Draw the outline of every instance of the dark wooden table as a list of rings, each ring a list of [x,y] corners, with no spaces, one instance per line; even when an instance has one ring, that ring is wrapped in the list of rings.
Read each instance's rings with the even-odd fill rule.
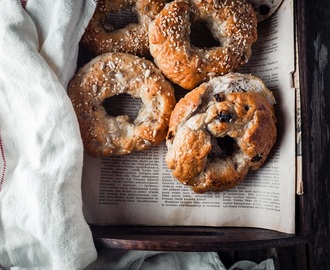
[[[304,153],[310,164],[307,175],[309,183],[307,192],[308,193],[310,216],[310,236],[308,244],[295,246],[288,248],[279,248],[277,251],[281,269],[330,269],[330,198],[329,194],[330,190],[330,135],[329,131],[330,123],[330,79],[329,61],[330,57],[329,51],[330,45],[330,1],[324,1],[320,0],[312,1],[304,0],[302,2],[304,13],[300,19],[301,23],[299,32],[304,33],[305,39],[305,44],[303,44],[305,57],[301,66],[306,68],[305,77],[303,82],[306,86],[306,94],[303,105],[305,109],[303,121],[305,121],[305,131],[309,133],[306,137],[309,139],[305,143],[307,147]],[[289,263],[287,268],[284,264]]]
[[[228,230],[221,231],[210,229],[201,231],[201,237],[206,240],[202,244],[195,234],[190,243],[185,246],[185,241],[179,241],[191,236],[189,229],[177,230],[172,231],[165,229],[161,232],[164,241],[159,243],[163,250],[171,250],[171,246],[178,250],[217,250],[221,260],[228,267],[238,260],[251,260],[258,263],[268,258],[274,258],[276,269],[303,269],[315,270],[330,269],[330,118],[330,72],[329,68],[330,50],[330,0],[296,0],[296,20],[298,28],[301,76],[300,81],[302,92],[303,157],[304,161],[303,174],[305,182],[303,199],[298,198],[297,203],[302,211],[297,217],[297,223],[302,225],[298,228],[299,234],[295,237],[266,232],[259,233],[252,230],[245,230],[244,235]],[[106,237],[110,239],[109,246],[126,246],[132,249],[157,249],[152,237],[142,229],[136,228],[135,234],[137,238],[132,238],[126,241],[123,236],[127,236],[130,232],[117,231],[112,228],[112,235],[107,235],[107,228],[97,229],[93,231],[97,245],[107,247]],[[215,235],[221,233],[237,236],[236,242],[226,241],[226,237],[221,238],[223,242],[214,241]],[[154,232],[154,237],[159,237],[159,230]],[[272,237],[271,241],[263,241],[263,237],[267,238]],[[168,241],[167,233],[173,240]],[[259,239],[253,238],[259,234]],[[118,234],[118,241],[115,239]]]

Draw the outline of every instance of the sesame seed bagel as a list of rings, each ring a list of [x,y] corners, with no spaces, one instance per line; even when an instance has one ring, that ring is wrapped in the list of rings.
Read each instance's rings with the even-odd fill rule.
[[[151,20],[161,11],[165,4],[165,0],[98,0],[96,9],[92,18],[88,25],[82,38],[81,43],[90,51],[97,55],[108,52],[124,52],[142,56],[149,55],[148,26]],[[106,19],[111,15],[125,10],[129,9],[137,15],[138,22],[129,24],[119,29],[114,29],[111,21]]]
[[[214,78],[191,91],[177,103],[171,115],[166,143],[168,150],[165,161],[175,177],[182,183],[191,187],[194,192],[199,193],[210,191],[222,191],[236,186],[243,180],[249,169],[256,170],[263,164],[275,142],[277,137],[276,120],[273,107],[275,100],[272,94],[260,79],[252,76],[234,73]]]
[[[165,140],[170,116],[175,104],[174,90],[171,84],[167,81],[153,63],[149,61],[130,54],[120,53],[107,53],[97,57],[82,67],[70,82],[68,89],[68,93],[78,118],[81,134],[85,150],[91,155],[96,156],[100,156],[121,155],[130,153],[133,151],[141,151],[158,144]],[[142,105],[135,120],[126,115],[112,116],[108,114],[103,105],[105,100],[112,97],[124,93],[141,100]]]
[[[257,22],[256,15],[251,5],[242,0],[192,0],[188,1],[182,0],[178,0],[167,4],[161,12],[157,15],[155,20],[149,26],[149,34],[150,52],[154,59],[154,61],[168,79],[185,89],[190,90],[194,88],[202,82],[206,81],[213,77],[233,71],[243,64],[247,62],[251,54],[251,44],[257,40]],[[193,22],[200,20],[205,21],[214,37],[220,42],[220,46],[208,48],[199,48],[192,45],[189,38],[191,25]]]

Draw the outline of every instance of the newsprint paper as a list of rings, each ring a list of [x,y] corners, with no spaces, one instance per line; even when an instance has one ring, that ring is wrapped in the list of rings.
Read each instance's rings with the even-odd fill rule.
[[[278,139],[263,167],[257,171],[251,171],[239,186],[223,192],[215,193],[196,194],[173,178],[165,163],[165,155],[167,151],[165,143],[161,145],[145,151],[122,156],[106,158],[97,158],[86,155],[84,162],[82,190],[83,188],[84,215],[90,224],[101,225],[199,226],[226,226],[255,227],[275,230],[287,233],[295,233],[296,160],[296,90],[293,83],[293,75],[295,71],[295,42],[293,0],[285,0],[278,11],[269,18],[258,25],[258,40],[253,46],[253,53],[248,63],[240,72],[252,74],[263,79],[268,87],[273,92],[277,102],[275,109],[278,120]],[[134,99],[119,99],[111,104],[118,106],[121,111],[125,106],[131,108],[139,106]],[[135,112],[124,112],[128,114]]]

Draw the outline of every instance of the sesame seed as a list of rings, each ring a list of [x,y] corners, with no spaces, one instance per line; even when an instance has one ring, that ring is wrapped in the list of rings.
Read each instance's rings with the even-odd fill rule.
[[[115,66],[114,62],[110,61],[109,60],[108,65],[111,69],[115,69],[116,65]]]
[[[145,72],[145,78],[148,78],[149,77],[151,73],[150,69],[147,69]]]
[[[97,93],[97,85],[93,84],[92,87],[93,92],[96,93]]]

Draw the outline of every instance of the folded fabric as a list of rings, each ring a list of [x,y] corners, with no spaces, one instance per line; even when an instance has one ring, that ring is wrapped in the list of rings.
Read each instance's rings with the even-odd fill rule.
[[[133,250],[129,251],[113,249],[112,250],[104,249],[99,251],[98,259],[85,269],[88,270],[103,270],[107,269],[116,270],[225,270],[227,269],[221,261],[217,252],[168,252],[146,251]],[[247,260],[235,262],[228,270],[274,270],[274,264],[272,259],[267,259],[259,264]]]
[[[168,252],[146,251],[133,250],[129,251],[113,249],[111,250],[100,250],[99,255],[97,260],[89,266],[86,270],[102,270],[106,269],[117,270],[226,270],[225,266],[221,262],[216,252]]]
[[[66,92],[67,84],[75,72],[79,41],[83,32],[95,9],[95,1],[53,0],[55,1],[28,0],[25,11],[19,0],[0,0],[0,263],[1,267],[37,267],[41,269],[83,269],[97,258],[91,232],[82,214],[81,181],[83,149],[76,117]]]
[[[254,262],[246,260],[236,262],[236,263],[231,266],[228,270],[275,270],[273,259],[267,259],[258,264]]]

